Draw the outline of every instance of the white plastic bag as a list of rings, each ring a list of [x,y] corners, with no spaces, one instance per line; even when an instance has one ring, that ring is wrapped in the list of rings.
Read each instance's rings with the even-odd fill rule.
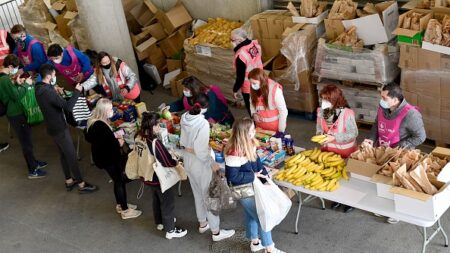
[[[291,200],[287,197],[271,179],[267,179],[268,184],[263,184],[256,176],[253,183],[255,195],[255,200],[258,217],[262,228],[265,232],[269,232],[285,218],[289,211],[292,204]]]

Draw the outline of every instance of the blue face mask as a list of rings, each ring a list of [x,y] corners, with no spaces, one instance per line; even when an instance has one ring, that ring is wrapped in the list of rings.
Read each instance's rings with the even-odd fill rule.
[[[381,99],[379,104],[380,104],[381,107],[385,109],[389,109],[391,107],[389,105],[385,100]]]

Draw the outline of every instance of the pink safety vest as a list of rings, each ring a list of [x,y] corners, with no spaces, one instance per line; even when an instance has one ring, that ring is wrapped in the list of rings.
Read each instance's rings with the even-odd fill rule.
[[[71,46],[68,46],[66,49],[71,59],[71,64],[68,66],[63,65],[54,63],[55,68],[61,73],[68,82],[70,85],[75,86],[73,85],[79,82],[76,79],[76,78],[82,70],[81,66],[78,59]]]
[[[7,31],[5,30],[0,30],[0,66],[2,66],[4,60],[9,53],[10,51],[9,45],[7,43]]]
[[[120,89],[124,89],[126,85],[126,81],[122,73],[124,67],[126,66],[124,62],[123,61],[120,65],[119,69],[117,71],[118,73],[115,79]],[[140,94],[140,90],[139,83],[135,83],[135,84],[131,90],[124,97],[124,99],[132,100],[136,99],[139,95]],[[110,88],[108,84],[107,83],[105,76],[104,79],[102,83],[102,86],[107,96],[112,97],[112,93]]]
[[[35,39],[34,39],[32,40],[31,40],[28,46],[26,51],[24,52],[19,48],[17,48],[17,51],[18,57],[24,66],[26,66],[32,63],[33,62],[32,51],[32,46],[37,43],[41,45],[44,51],[44,46],[39,40]]]
[[[279,113],[278,109],[274,109],[270,110],[270,109],[265,107],[263,97],[259,97],[256,104],[255,109],[257,114],[261,120],[260,122],[256,122],[256,127],[262,128],[262,129],[274,131],[278,131],[279,123]],[[275,98],[275,94],[278,89],[282,90],[282,86],[271,79],[268,79],[268,84],[270,92],[272,96],[268,102],[275,106],[276,104]]]
[[[248,94],[250,93],[250,82],[248,79],[248,75],[253,69],[258,68],[263,69],[263,66],[261,58],[261,48],[257,41],[255,39],[249,44],[240,48],[235,54],[233,67],[236,71],[236,60],[238,57],[244,62],[246,66],[245,75],[245,79],[243,84],[241,88],[241,92]]]
[[[317,124],[320,124],[322,127],[324,135],[325,134],[333,135],[346,132],[345,124],[350,117],[353,117],[353,121],[355,116],[355,115],[353,110],[346,108],[341,112],[338,118],[331,127],[328,127],[327,121],[323,117],[319,112],[320,110],[319,108],[318,111]],[[338,154],[345,158],[357,150],[357,145],[356,138],[348,142],[342,143],[338,143],[336,140],[332,142],[322,145],[321,150],[326,151],[333,152]]]
[[[403,120],[411,109],[418,109],[408,103],[400,112],[396,118],[391,120],[385,118],[382,108],[378,108],[377,116],[378,138],[378,144],[381,146],[388,146],[393,147],[397,146],[400,141],[400,126]]]

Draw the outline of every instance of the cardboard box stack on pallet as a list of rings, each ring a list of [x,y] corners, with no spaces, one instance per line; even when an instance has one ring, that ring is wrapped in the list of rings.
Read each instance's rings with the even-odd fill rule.
[[[182,69],[182,54],[184,40],[186,39],[188,26],[192,20],[192,18],[187,10],[181,2],[179,2],[166,12],[159,9],[149,0],[140,1],[136,0],[124,0],[122,1],[130,33],[130,37],[137,56],[137,60],[143,62],[154,65],[158,71],[159,76],[166,88],[170,88],[170,80],[163,79],[167,72],[177,71]],[[173,73],[168,76],[176,79],[177,74]],[[175,88],[174,93],[178,94]]]
[[[75,0],[54,0],[50,1],[38,0],[27,0],[18,8],[24,25],[29,33],[46,45],[57,43],[63,46],[71,44],[82,50],[85,50],[89,48],[88,42],[86,38],[83,26],[81,25]]]

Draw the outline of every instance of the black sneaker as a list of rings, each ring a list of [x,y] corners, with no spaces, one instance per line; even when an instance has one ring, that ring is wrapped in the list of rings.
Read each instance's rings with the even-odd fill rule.
[[[354,209],[354,208],[350,206],[346,206],[346,204],[343,209],[344,209],[344,213],[348,213],[353,211]]]
[[[37,165],[37,169],[42,169],[48,166],[48,163],[44,161],[36,161],[38,166]]]
[[[336,202],[332,202],[331,207],[331,209],[335,210],[336,209],[341,206],[341,204]]]
[[[73,189],[78,183],[77,181],[73,180],[72,183],[65,183],[66,191],[72,191]]]
[[[9,147],[9,143],[0,143],[0,153],[8,149]]]
[[[37,179],[45,177],[47,173],[44,171],[39,169],[35,169],[34,171],[29,173],[28,175],[28,179]]]
[[[82,187],[80,187],[80,185],[78,190],[80,194],[90,193],[94,192],[98,190],[98,187],[94,185],[92,185],[86,182],[84,182],[84,186]]]
[[[174,227],[176,228],[166,233],[166,239],[179,238],[183,237],[187,234],[187,230],[185,229],[178,228]]]

